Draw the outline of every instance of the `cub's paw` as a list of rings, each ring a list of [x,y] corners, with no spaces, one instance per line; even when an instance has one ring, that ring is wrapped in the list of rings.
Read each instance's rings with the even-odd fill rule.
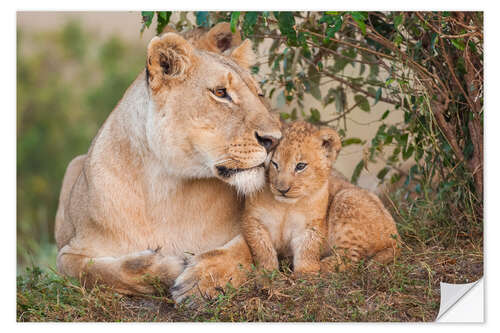
[[[247,265],[243,266],[240,262],[233,257],[229,255],[223,250],[214,250],[192,257],[184,271],[178,276],[172,288],[170,289],[173,299],[178,303],[193,295],[198,295],[204,298],[212,298],[221,292],[228,283],[235,287],[240,286],[246,279],[247,275],[245,269]]]
[[[293,276],[296,277],[304,277],[317,276],[320,272],[321,269],[320,262],[308,262],[295,267],[294,269]]]

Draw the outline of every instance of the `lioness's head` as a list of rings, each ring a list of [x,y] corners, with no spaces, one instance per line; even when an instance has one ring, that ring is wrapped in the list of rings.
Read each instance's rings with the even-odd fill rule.
[[[170,174],[184,178],[195,178],[216,177],[235,186],[240,193],[248,194],[260,188],[265,183],[264,162],[281,137],[279,120],[271,114],[259,86],[250,74],[248,69],[254,58],[251,43],[247,40],[237,47],[227,50],[224,55],[195,48],[191,43],[176,33],[167,33],[159,37],[154,37],[148,45],[146,77],[151,97],[147,126],[148,143],[151,150],[165,166]]]
[[[322,187],[328,180],[332,166],[341,147],[341,141],[336,131],[327,127],[317,128],[310,124],[303,121],[298,121],[293,123],[284,129],[283,138],[273,154],[270,165],[269,172],[269,186],[277,201],[293,203],[302,197],[312,195]]]

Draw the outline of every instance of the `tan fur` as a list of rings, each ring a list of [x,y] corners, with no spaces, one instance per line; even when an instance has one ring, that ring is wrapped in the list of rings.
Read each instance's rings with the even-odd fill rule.
[[[183,33],[184,38],[189,40],[194,47],[200,49],[216,53],[223,53],[238,46],[242,43],[241,37],[239,31],[232,32],[230,28],[230,23],[226,22],[220,22],[209,30],[201,27]],[[177,32],[172,27],[168,26],[167,25],[161,33]]]
[[[351,184],[340,174],[333,169],[329,181],[330,206],[328,212],[328,232],[327,245],[323,251],[323,256],[328,256],[321,261],[321,271],[343,270],[362,259],[371,259],[383,264],[391,261],[400,253],[400,238],[394,220],[381,201],[374,193]]]
[[[284,132],[284,137],[274,153],[270,163],[268,176],[269,182],[263,190],[246,200],[242,224],[243,233],[257,265],[268,270],[278,269],[278,255],[293,256],[294,273],[312,273],[346,267],[342,258],[347,255],[349,260],[354,261],[367,257],[373,257],[377,260],[386,262],[394,257],[397,242],[390,235],[398,235],[393,219],[376,196],[345,181],[331,168],[341,146],[340,138],[336,132],[329,128],[317,129],[303,120],[291,124]],[[307,163],[307,167],[301,171],[296,169],[298,163]],[[287,190],[286,194],[279,191]]]
[[[277,141],[281,136],[279,123],[270,114],[260,94],[260,89],[247,70],[230,54],[226,56],[197,48],[181,36],[173,33],[167,33],[149,43],[147,54],[147,69],[137,77],[96,135],[87,154],[76,158],[68,166],[61,191],[55,232],[58,249],[57,265],[59,272],[82,279],[86,285],[99,281],[112,286],[122,293],[149,293],[155,290],[148,281],[148,277],[157,277],[168,286],[175,282],[173,296],[178,301],[199,290],[208,294],[214,291],[214,285],[223,286],[231,280],[235,284],[244,279],[240,267],[250,267],[251,257],[247,245],[239,234],[239,223],[243,206],[242,198],[238,193],[247,194],[261,187],[265,180],[264,169],[261,165],[267,157],[266,149],[256,135]],[[216,98],[213,89],[225,87],[232,100]]]

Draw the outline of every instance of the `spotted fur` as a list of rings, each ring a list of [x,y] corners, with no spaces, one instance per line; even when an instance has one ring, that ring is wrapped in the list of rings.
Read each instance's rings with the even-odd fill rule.
[[[399,237],[393,220],[376,195],[350,184],[332,168],[342,143],[337,133],[329,128],[318,128],[300,120],[285,128],[283,138],[272,157],[269,165],[267,186],[263,190],[246,201],[242,225],[243,233],[257,265],[269,270],[278,268],[278,255],[293,256],[294,271],[298,273],[313,273],[338,269],[345,269],[347,262],[356,262],[363,258],[372,257],[379,261],[386,262],[392,259],[397,251],[396,241]],[[308,165],[302,170],[298,170],[297,166],[302,163]]]

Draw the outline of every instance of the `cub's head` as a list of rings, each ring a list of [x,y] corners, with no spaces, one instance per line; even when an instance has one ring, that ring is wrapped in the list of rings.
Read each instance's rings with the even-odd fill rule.
[[[250,41],[246,40],[238,46],[226,49],[227,44],[221,43],[220,53],[207,51],[195,47],[188,41],[176,33],[166,33],[160,37],[156,37],[148,44],[146,77],[150,99],[146,130],[149,148],[163,164],[170,174],[182,178],[205,178],[216,177],[235,186],[240,193],[248,194],[260,188],[265,182],[264,162],[281,138],[279,118],[271,114],[259,86],[252,77],[248,69],[253,62],[254,55]],[[219,39],[214,37],[214,43],[218,43]]]
[[[269,183],[271,191],[277,200],[283,202],[293,203],[302,197],[313,195],[315,192],[322,188],[328,180],[333,163],[336,159],[341,146],[341,141],[339,136],[336,131],[327,127],[317,128],[310,124],[303,121],[297,121],[285,128],[283,134],[283,138],[274,153],[270,162],[269,171]]]

